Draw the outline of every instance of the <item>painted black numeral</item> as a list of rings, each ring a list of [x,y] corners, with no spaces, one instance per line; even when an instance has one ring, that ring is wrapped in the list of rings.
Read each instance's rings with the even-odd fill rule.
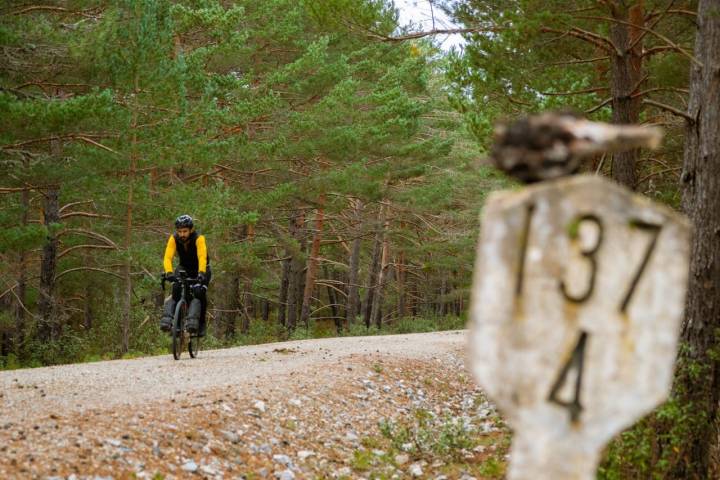
[[[591,222],[596,224],[598,228],[598,235],[596,244],[588,250],[581,250],[581,254],[590,262],[591,268],[591,273],[587,289],[582,295],[574,296],[569,293],[563,280],[560,281],[560,289],[567,300],[576,303],[582,303],[589,299],[594,290],[596,273],[597,273],[597,260],[595,256],[601,246],[603,238],[603,226],[601,220],[596,216],[592,214],[587,214],[580,217],[574,222],[579,233],[580,226],[584,222]]]
[[[583,373],[583,367],[586,343],[588,335],[586,331],[581,331],[579,338],[570,358],[561,369],[557,378],[554,383],[547,400],[565,408],[569,411],[571,421],[576,423],[583,409],[580,399]],[[558,398],[558,394],[567,380],[568,375],[573,366],[576,368],[577,374],[574,391],[574,396],[572,400],[568,401]]]
[[[524,226],[521,236],[520,244],[521,244],[519,264],[517,269],[516,290],[515,294],[518,296],[522,295],[525,264],[525,260],[527,248],[529,240],[530,229],[532,218],[535,208],[535,204],[529,204],[527,207]]]
[[[649,262],[649,260],[656,246],[659,235],[662,228],[662,225],[648,223],[640,220],[631,220],[631,225],[644,231],[649,233],[651,235],[651,239],[641,263],[620,306],[620,312],[625,313],[641,277]]]

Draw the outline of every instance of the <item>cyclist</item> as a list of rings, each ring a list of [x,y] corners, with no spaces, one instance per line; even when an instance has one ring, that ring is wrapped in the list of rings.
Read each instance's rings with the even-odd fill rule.
[[[205,236],[195,231],[193,219],[188,215],[181,215],[175,221],[175,232],[169,237],[164,256],[164,268],[163,279],[173,282],[172,296],[165,302],[163,315],[161,319],[160,326],[163,331],[171,331],[176,302],[180,300],[182,289],[177,276],[173,274],[173,257],[177,254],[179,258],[179,266],[186,271],[188,277],[198,277],[198,283],[190,287],[194,298],[188,307],[187,328],[189,332],[205,335],[205,315],[207,304],[207,288],[211,278],[211,271]]]

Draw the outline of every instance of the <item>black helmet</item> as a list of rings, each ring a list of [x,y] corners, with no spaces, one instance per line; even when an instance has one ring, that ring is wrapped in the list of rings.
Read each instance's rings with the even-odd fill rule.
[[[185,214],[178,217],[175,221],[175,227],[176,229],[183,228],[188,228],[192,229],[194,225],[193,220],[191,216]]]

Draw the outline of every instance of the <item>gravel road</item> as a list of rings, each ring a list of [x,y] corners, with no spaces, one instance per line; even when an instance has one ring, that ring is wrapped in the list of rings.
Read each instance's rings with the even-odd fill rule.
[[[170,354],[155,357],[0,372],[0,479],[76,480],[175,479],[355,479],[380,478],[486,479],[502,477],[508,432],[493,406],[486,400],[465,367],[466,331],[454,331],[422,334],[341,338],[287,342],[202,352],[199,358],[174,361]],[[397,425],[398,438],[394,441],[379,426]],[[454,438],[463,444],[448,450],[448,438]]]
[[[223,386],[241,386],[252,381],[255,386],[271,385],[318,366],[347,362],[352,356],[373,354],[398,359],[427,359],[451,352],[456,353],[464,349],[467,336],[465,330],[420,334],[334,338],[277,343],[200,352],[199,358],[191,360],[185,351],[180,361],[173,360],[170,354],[161,356],[0,372],[0,423],[23,423],[52,412],[64,414],[99,408],[106,409],[120,405],[134,405],[166,399],[188,392],[197,392]]]

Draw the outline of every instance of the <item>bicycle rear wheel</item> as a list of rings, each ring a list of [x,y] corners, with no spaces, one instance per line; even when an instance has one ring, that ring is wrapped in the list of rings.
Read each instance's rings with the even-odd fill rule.
[[[182,352],[183,346],[182,347],[185,325],[185,319],[187,312],[187,307],[184,299],[181,299],[176,306],[172,330],[172,352],[175,360],[179,360]]]

